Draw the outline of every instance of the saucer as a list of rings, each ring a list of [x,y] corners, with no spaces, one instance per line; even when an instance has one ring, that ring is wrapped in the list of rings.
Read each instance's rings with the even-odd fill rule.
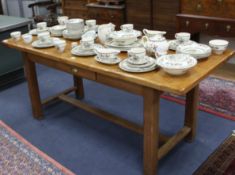
[[[145,60],[147,61],[143,64],[131,64],[128,59],[127,57],[127,60],[128,66],[132,68],[144,68],[149,67],[156,63],[156,60],[154,58],[148,57],[146,55]]]
[[[121,60],[119,57],[114,58],[116,59],[112,61],[110,61],[102,59],[97,56],[95,56],[95,60],[101,63],[106,64],[112,65],[117,64],[122,61]]]
[[[135,47],[143,47],[143,46],[140,40],[138,40],[134,43],[129,45],[123,46],[119,45],[114,41],[109,41],[105,43],[105,46],[108,47],[116,49],[121,51],[126,52],[132,48]]]
[[[70,34],[69,35],[68,30],[64,30],[63,33],[63,37],[67,39],[73,40],[77,40],[82,38],[81,37],[83,33],[75,34]]]
[[[93,49],[87,50],[82,49],[81,45],[79,45],[75,47],[71,50],[71,53],[72,55],[85,57],[92,56],[96,55],[96,54]],[[98,48],[96,47],[102,48],[103,46],[99,44],[94,44],[94,47]]]
[[[49,28],[46,28],[42,30],[37,29],[33,29],[29,31],[29,35],[30,34],[35,36],[36,35],[38,35],[38,33],[40,33],[45,32],[49,30]]]
[[[38,40],[37,40],[33,42],[32,45],[34,48],[47,48],[55,46],[54,45],[53,40],[52,42],[42,43]]]

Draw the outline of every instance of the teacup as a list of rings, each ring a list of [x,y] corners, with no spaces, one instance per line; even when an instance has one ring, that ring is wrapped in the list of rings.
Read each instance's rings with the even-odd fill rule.
[[[146,54],[146,50],[143,48],[133,48],[129,50],[128,53],[128,58],[129,56],[128,60],[129,59],[133,62],[140,62],[144,59],[145,59]]]
[[[186,42],[190,40],[191,34],[186,32],[179,32],[181,33],[177,33],[176,32],[175,37],[179,42]]]
[[[58,52],[60,52],[60,53],[64,52],[65,48],[67,44],[65,40],[59,40],[54,43],[56,44],[54,44]]]
[[[133,31],[134,27],[134,25],[132,24],[122,24],[124,25],[120,25],[122,26],[120,27],[122,31],[126,32],[130,32]]]
[[[120,52],[120,51],[115,49],[109,48],[95,48],[95,53],[97,54],[98,58],[103,60],[112,62],[113,61],[117,58],[117,56]]]
[[[14,31],[16,32],[11,32],[10,35],[14,41],[19,41],[21,37],[21,32],[19,31]]]
[[[31,43],[33,38],[32,35],[27,33],[27,34],[22,35],[23,40],[25,44],[27,44]]]
[[[86,20],[85,22],[88,28],[90,29],[95,27],[96,25],[96,20],[94,19],[89,19],[91,20]]]
[[[45,22],[40,22],[36,24],[38,30],[43,30],[47,28],[47,23]]]
[[[88,50],[93,49],[94,43],[94,38],[90,37],[86,37],[88,38],[82,38],[82,40],[80,42],[81,48],[84,50]]]
[[[61,25],[66,25],[67,22],[69,18],[68,16],[59,16],[57,19],[57,20],[60,26]]]
[[[52,41],[51,36],[50,38],[50,33],[48,32],[43,32],[38,34],[38,38],[41,43],[48,43]]]

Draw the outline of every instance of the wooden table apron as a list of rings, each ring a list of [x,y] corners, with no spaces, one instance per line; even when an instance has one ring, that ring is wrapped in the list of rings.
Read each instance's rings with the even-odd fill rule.
[[[175,135],[170,137],[160,134],[159,127],[160,96],[164,90],[164,85],[159,84],[159,88],[152,87],[151,83],[141,83],[141,81],[131,81],[133,77],[140,76],[140,74],[130,74],[120,71],[117,67],[113,67],[114,74],[108,67],[104,65],[100,65],[103,70],[95,69],[95,67],[87,67],[81,64],[77,65],[73,64],[73,60],[79,59],[71,56],[67,56],[66,61],[54,55],[59,55],[54,48],[38,50],[39,49],[34,49],[30,46],[25,46],[23,43],[17,44],[10,40],[2,42],[10,47],[23,51],[25,71],[28,82],[29,93],[31,100],[33,114],[35,118],[40,119],[43,117],[43,111],[42,106],[47,104],[55,100],[61,100],[88,111],[96,115],[97,116],[124,127],[143,135],[144,139],[143,161],[144,165],[143,170],[145,175],[156,175],[158,161],[163,157],[182,140],[185,139],[192,142],[196,134],[196,122],[198,98],[199,87],[198,84],[204,78],[213,70],[234,54],[234,52],[229,50],[221,57],[217,56],[213,59],[221,59],[219,60],[207,60],[213,67],[208,68],[208,70],[204,70],[204,63],[201,63],[197,66],[202,66],[196,68],[183,78],[178,79],[187,82],[183,79],[190,80],[188,76],[198,73],[198,77],[192,77],[196,79],[187,85],[178,88],[180,89],[170,89],[170,86],[166,87],[166,91],[178,94],[186,94],[185,116],[184,125]],[[115,115],[84,103],[78,99],[84,98],[83,78],[91,80],[133,93],[142,96],[144,101],[144,122],[143,127]],[[74,86],[60,93],[41,101],[39,90],[37,77],[35,63],[41,64],[72,74],[74,78]],[[158,70],[154,75],[158,73],[168,77],[166,80],[173,80],[171,76],[168,75],[161,70]],[[76,99],[66,95],[75,90]],[[142,75],[147,77],[150,73]],[[115,73],[120,73],[120,76],[115,75]],[[121,57],[125,57],[124,53]],[[159,143],[163,143],[161,147]]]

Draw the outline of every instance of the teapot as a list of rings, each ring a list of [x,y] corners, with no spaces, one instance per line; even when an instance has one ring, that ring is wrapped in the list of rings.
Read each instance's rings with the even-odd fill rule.
[[[115,25],[111,23],[107,23],[109,24],[103,24],[98,27],[98,35],[100,42],[104,44],[109,38],[109,35],[114,31],[115,27]]]
[[[146,50],[147,50],[148,54],[153,55],[155,54],[155,51],[160,45],[161,49],[165,49],[167,51],[169,47],[169,44],[165,37],[163,35],[167,34],[166,33],[165,31],[157,31],[144,29],[143,32],[146,35],[142,37],[142,43]]]

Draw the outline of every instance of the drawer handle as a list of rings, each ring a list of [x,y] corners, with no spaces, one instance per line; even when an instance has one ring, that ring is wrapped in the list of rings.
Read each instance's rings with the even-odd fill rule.
[[[197,4],[197,8],[196,6],[197,10],[197,11],[201,11],[202,9],[202,5],[201,4]]]
[[[186,21],[185,25],[186,23],[186,27],[189,27],[190,21]]]
[[[206,23],[205,26],[206,31],[207,30],[209,26],[209,23]]]
[[[222,0],[217,0],[218,3],[222,3],[224,1]]]
[[[77,73],[78,71],[78,69],[74,68],[72,70],[73,73]]]
[[[231,28],[230,24],[229,26],[228,24],[226,27],[227,32],[230,32]]]

